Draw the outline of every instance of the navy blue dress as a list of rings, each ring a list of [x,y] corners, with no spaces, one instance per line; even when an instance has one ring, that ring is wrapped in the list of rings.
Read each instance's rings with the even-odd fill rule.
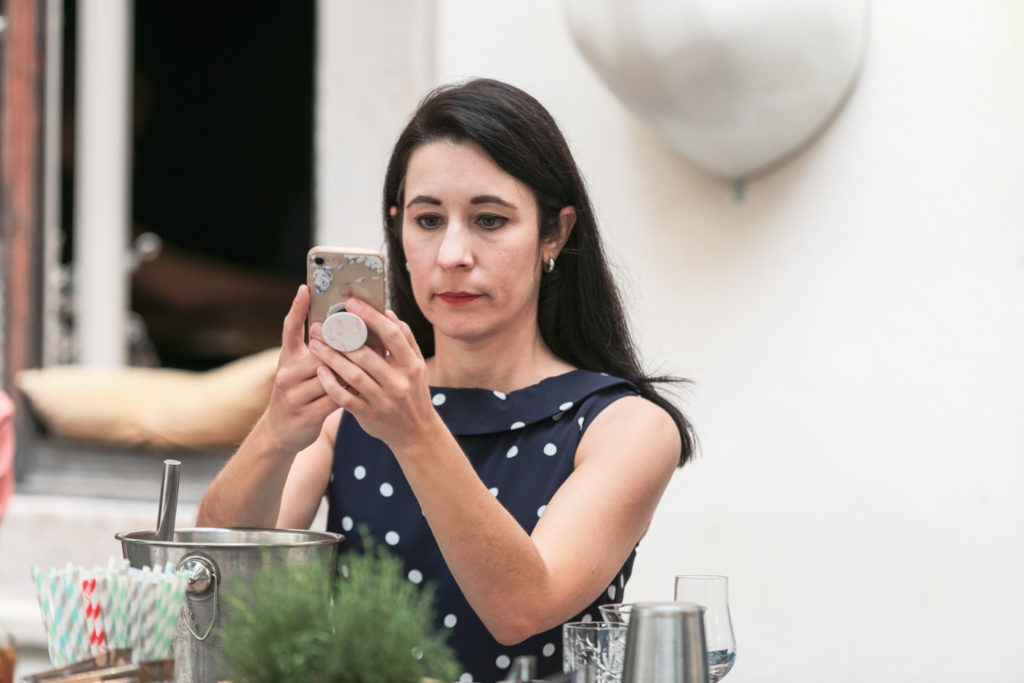
[[[562,670],[561,627],[534,636],[514,646],[504,646],[495,641],[472,610],[447,567],[416,500],[394,456],[383,442],[365,433],[353,416],[343,415],[337,438],[329,491],[328,530],[346,534],[340,552],[361,549],[355,531],[365,525],[375,540],[403,559],[410,582],[434,585],[437,626],[450,632],[449,641],[463,667],[462,681],[494,682],[504,679],[515,656],[529,654],[537,657],[539,678]],[[506,395],[485,389],[431,388],[432,402],[486,486],[529,534],[553,495],[573,470],[575,453],[582,436],[595,416],[613,401],[638,392],[628,381],[595,372],[575,370]],[[634,550],[610,586],[573,620],[600,620],[597,605],[620,601],[636,555]]]

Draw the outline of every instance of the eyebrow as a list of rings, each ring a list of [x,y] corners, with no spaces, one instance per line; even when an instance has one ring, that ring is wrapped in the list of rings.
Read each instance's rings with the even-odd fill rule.
[[[474,205],[481,204],[495,204],[512,209],[517,209],[514,205],[496,196],[490,195],[482,195],[471,198],[470,203]],[[439,199],[423,195],[419,195],[408,202],[406,208],[409,208],[416,204],[427,204],[440,206],[442,203]]]
[[[517,209],[514,205],[496,196],[490,195],[483,195],[472,198],[470,202],[472,204],[495,204],[512,209]]]
[[[431,197],[421,195],[414,198],[408,202],[406,208],[408,208],[416,204],[422,203],[434,205],[441,205],[441,203],[438,199]]]

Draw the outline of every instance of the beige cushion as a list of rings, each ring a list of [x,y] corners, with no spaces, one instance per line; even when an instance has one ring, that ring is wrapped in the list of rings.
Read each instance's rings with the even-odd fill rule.
[[[15,381],[27,398],[34,413],[48,430],[63,437],[127,446],[198,449],[232,447],[241,442],[266,406],[273,384],[279,349],[274,348],[234,361],[214,370],[199,372],[162,368],[97,368],[69,365],[21,371]]]

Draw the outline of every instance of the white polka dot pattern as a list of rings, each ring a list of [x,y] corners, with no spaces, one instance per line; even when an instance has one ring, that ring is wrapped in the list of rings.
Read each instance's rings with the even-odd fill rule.
[[[541,522],[552,492],[572,469],[573,456],[587,421],[625,391],[595,393],[615,384],[605,382],[593,372],[584,378],[553,380],[521,392],[502,393],[494,390],[431,388],[431,403],[461,443],[463,435],[479,435],[479,447],[465,449],[487,490],[528,528]],[[376,529],[375,537],[405,560],[406,580],[417,588],[437,582],[442,588],[438,623],[463,650],[461,682],[500,680],[505,677],[517,655],[526,653],[494,643],[492,647],[467,647],[470,641],[463,631],[474,628],[475,621],[456,616],[456,604],[449,601],[456,592],[452,577],[444,571],[443,559],[420,554],[424,536],[431,531],[402,473],[384,447],[369,446],[351,455],[345,440],[345,459],[336,461],[330,492],[334,526],[348,536],[358,526]],[[561,629],[551,629],[538,637],[529,651],[538,658],[538,665],[550,673],[561,667]],[[618,574],[606,591],[576,617],[586,622],[601,622],[595,605],[622,600],[626,575]],[[347,417],[338,438],[364,438],[352,416]],[[543,488],[521,486],[525,478],[539,477],[547,483]],[[536,517],[530,520],[530,510],[535,509]]]

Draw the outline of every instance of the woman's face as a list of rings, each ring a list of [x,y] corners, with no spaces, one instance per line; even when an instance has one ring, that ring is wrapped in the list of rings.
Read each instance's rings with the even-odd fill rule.
[[[538,290],[542,263],[557,253],[553,245],[540,242],[537,204],[529,188],[497,166],[485,152],[475,144],[438,141],[419,146],[411,156],[406,170],[402,227],[402,239],[415,299],[437,334],[472,342],[536,324]]]

